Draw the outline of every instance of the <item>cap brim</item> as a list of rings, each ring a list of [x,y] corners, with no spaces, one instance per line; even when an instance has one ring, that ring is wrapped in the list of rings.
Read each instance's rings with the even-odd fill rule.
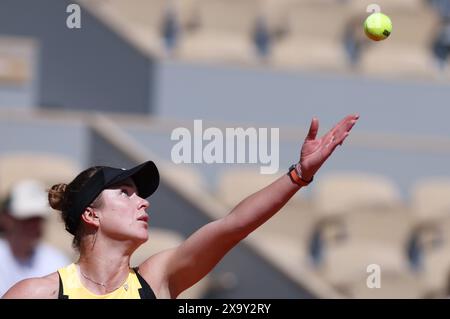
[[[135,184],[138,191],[139,197],[146,198],[153,194],[156,190],[158,188],[160,179],[158,170],[156,166],[153,161],[148,161],[144,163],[132,168],[127,170],[122,170],[124,172],[116,176],[110,181],[108,181],[107,186],[111,186],[118,183],[122,182],[128,178],[132,178]]]

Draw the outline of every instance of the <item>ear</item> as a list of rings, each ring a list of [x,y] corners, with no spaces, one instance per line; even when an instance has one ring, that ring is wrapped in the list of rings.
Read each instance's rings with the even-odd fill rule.
[[[81,216],[82,220],[87,224],[92,226],[97,227],[99,226],[99,218],[98,214],[95,210],[95,209],[91,207],[87,207]]]

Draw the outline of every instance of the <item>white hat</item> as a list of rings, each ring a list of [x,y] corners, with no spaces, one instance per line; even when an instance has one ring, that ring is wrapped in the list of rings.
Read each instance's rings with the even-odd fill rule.
[[[50,211],[50,207],[48,203],[48,197],[43,184],[35,180],[23,180],[13,186],[11,191],[9,207],[9,214],[14,217],[20,219],[24,219],[34,217],[46,217]]]

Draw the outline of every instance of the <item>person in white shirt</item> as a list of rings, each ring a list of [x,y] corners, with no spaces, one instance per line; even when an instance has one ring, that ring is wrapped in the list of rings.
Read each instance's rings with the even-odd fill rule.
[[[23,279],[39,276],[44,276],[55,269],[70,264],[70,260],[62,253],[58,250],[42,242],[42,238],[44,233],[44,225],[45,219],[50,212],[47,196],[44,185],[35,180],[22,180],[15,184],[12,188],[3,205],[1,214],[2,228],[3,232],[0,241],[0,297],[12,286]]]

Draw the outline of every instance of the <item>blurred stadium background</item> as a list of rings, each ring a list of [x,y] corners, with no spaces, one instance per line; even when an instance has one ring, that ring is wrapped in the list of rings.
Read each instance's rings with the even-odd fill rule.
[[[450,175],[448,167],[450,150],[449,102],[450,98],[450,1],[393,0],[74,0],[0,0],[0,196],[4,196],[13,182],[24,177],[39,178],[48,184],[71,180],[78,171],[95,163],[125,167],[151,158],[161,169],[162,185],[152,200],[150,242],[135,255],[134,264],[152,252],[175,245],[202,225],[225,214],[244,197],[272,181],[276,177],[259,175],[259,165],[205,164],[175,165],[171,163],[171,131],[177,127],[192,128],[194,119],[202,119],[205,127],[280,127],[280,175],[298,158],[299,149],[312,116],[319,116],[322,132],[347,113],[359,113],[362,117],[344,148],[338,151],[320,172],[311,186],[293,199],[283,210],[240,244],[202,281],[182,296],[189,298],[440,298],[448,296],[450,260]],[[363,33],[362,23],[367,15],[366,6],[375,2],[393,20],[393,33],[388,40],[378,43],[368,41]],[[71,239],[55,215],[48,223],[46,240],[75,258],[70,246]],[[68,29],[66,8],[71,2],[81,5],[81,29]],[[366,283],[370,263],[381,266],[381,289],[368,289]]]

